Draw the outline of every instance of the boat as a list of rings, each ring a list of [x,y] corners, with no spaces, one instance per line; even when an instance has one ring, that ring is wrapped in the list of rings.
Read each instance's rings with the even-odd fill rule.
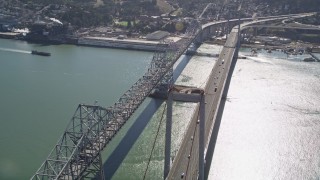
[[[33,51],[32,49],[31,54],[35,55],[46,56],[51,56],[51,53],[46,52],[42,52],[34,50]]]

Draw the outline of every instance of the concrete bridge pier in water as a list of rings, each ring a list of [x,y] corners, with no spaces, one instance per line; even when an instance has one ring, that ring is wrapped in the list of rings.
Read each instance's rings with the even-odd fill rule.
[[[169,92],[167,103],[167,119],[166,123],[165,146],[165,151],[164,174],[164,179],[166,179],[170,170],[170,165],[171,167],[170,160],[171,151],[172,121],[172,101],[199,103],[199,120],[197,120],[197,124],[199,124],[200,130],[198,135],[199,137],[199,144],[198,148],[199,156],[199,179],[203,180],[204,176],[204,147],[205,125],[205,94],[203,89],[186,87],[173,87]],[[183,176],[185,175],[180,175]]]

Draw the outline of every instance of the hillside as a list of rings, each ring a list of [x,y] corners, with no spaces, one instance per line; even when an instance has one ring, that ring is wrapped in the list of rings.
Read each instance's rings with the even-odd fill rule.
[[[43,20],[49,17],[53,17],[59,19],[65,24],[70,23],[74,28],[105,26],[111,26],[116,22],[120,22],[127,21],[130,26],[137,26],[137,31],[141,31],[141,27],[145,27],[151,31],[163,26],[170,25],[170,23],[153,23],[153,19],[145,20],[147,19],[138,20],[142,17],[154,17],[166,13],[172,12],[172,15],[176,16],[177,20],[181,19],[185,17],[198,18],[209,2],[211,5],[207,12],[205,12],[203,18],[210,20],[215,20],[245,17],[251,17],[254,15],[261,16],[265,16],[294,13],[316,11],[320,11],[320,0],[125,0],[45,0],[0,0],[0,6],[6,14],[5,18],[9,19],[13,19],[23,25],[26,23],[32,23],[37,19]]]
[[[290,10],[299,12],[310,11],[319,11],[320,9],[320,1],[318,0],[256,0],[257,3],[262,2],[270,4],[273,7],[286,6],[284,7]]]

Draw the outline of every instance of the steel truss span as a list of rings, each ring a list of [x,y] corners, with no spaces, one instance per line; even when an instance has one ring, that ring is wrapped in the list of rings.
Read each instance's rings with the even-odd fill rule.
[[[101,152],[131,116],[139,106],[151,92],[154,88],[162,89],[169,86],[172,78],[172,66],[185,51],[192,42],[198,37],[201,27],[197,21],[192,21],[189,26],[183,38],[177,42],[163,42],[159,43],[157,50],[154,54],[150,66],[145,74],[127,91],[126,91],[114,105],[106,108],[100,106],[79,104],[66,129],[57,143],[47,158],[31,179],[35,180],[58,179],[80,179],[93,178],[104,179],[101,157]]]

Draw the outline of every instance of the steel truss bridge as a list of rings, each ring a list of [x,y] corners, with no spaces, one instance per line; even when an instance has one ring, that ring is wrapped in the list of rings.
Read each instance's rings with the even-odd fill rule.
[[[198,37],[201,27],[195,19],[190,24],[183,38],[176,43],[170,42],[160,42],[151,62],[151,64],[146,73],[127,91],[119,99],[112,107],[101,107],[103,106],[79,104],[65,131],[47,158],[31,179],[39,180],[48,179],[76,179],[95,178],[104,179],[101,156],[101,152],[121,128],[150,93],[155,89],[160,92],[167,89],[170,85],[172,81],[173,65],[185,51],[192,42]]]
[[[175,43],[171,42],[160,42],[151,62],[150,66],[145,74],[127,91],[119,99],[113,106],[105,107],[94,105],[79,104],[65,131],[46,159],[31,179],[35,180],[58,179],[104,179],[104,174],[102,166],[101,152],[131,116],[139,106],[153,91],[166,93],[172,84],[173,65],[192,43],[196,43],[201,42],[216,33],[226,32],[230,32],[231,28],[240,22],[247,21],[253,19],[244,19],[240,20],[222,21],[208,24],[201,27],[197,20],[191,22],[183,38]]]

